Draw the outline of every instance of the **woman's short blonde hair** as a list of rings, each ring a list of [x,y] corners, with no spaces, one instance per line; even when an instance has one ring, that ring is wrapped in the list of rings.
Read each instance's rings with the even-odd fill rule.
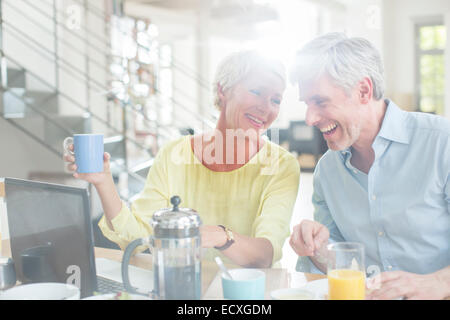
[[[218,85],[222,88],[223,92],[233,88],[236,84],[242,80],[251,72],[258,70],[265,70],[270,71],[278,75],[282,79],[284,86],[286,83],[286,70],[282,62],[271,58],[266,57],[254,50],[247,50],[234,53],[229,55],[223,59],[217,68],[213,84],[214,104],[220,111],[220,99],[218,89]]]

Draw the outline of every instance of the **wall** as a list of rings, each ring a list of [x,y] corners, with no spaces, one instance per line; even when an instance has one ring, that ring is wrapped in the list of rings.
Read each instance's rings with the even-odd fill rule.
[[[437,17],[446,20],[447,30],[446,70],[447,80],[450,73],[448,64],[450,60],[450,50],[448,50],[450,39],[450,24],[449,20],[450,6],[450,1],[446,0],[384,0],[383,6],[384,24],[383,22],[384,55],[386,74],[387,96],[397,101],[397,103],[406,109],[416,109],[415,96],[415,57],[414,26],[415,22],[425,19]],[[446,117],[450,119],[449,95],[449,81],[446,81]]]
[[[357,1],[353,1],[348,4],[345,10],[345,28],[350,36],[354,36],[363,37],[371,41],[378,50],[383,51],[382,17],[383,4],[382,0],[361,0]]]

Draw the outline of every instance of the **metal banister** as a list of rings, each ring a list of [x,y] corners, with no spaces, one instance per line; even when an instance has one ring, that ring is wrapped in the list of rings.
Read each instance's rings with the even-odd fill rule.
[[[210,90],[210,86],[193,70],[186,66],[180,63],[173,59],[173,67],[191,78],[197,82],[197,84],[208,91]],[[23,0],[27,5],[39,12],[43,15],[52,20],[52,17],[45,12],[33,5],[27,0]],[[80,36],[67,27],[65,24],[60,22],[61,21],[56,20],[57,25],[62,27],[70,32],[74,36],[84,41],[84,38]],[[93,49],[100,53],[104,53],[105,51],[95,46],[91,45]],[[148,50],[150,49],[137,43],[136,42],[137,47],[143,49]],[[117,30],[123,35],[129,36],[127,33],[117,28]],[[89,34],[94,36],[98,39],[103,42],[104,39],[99,38],[98,36],[93,33]],[[111,49],[110,45],[106,42],[105,45],[108,49]],[[13,6],[9,2],[5,2],[12,8]],[[113,57],[113,54],[107,54],[107,57]],[[79,1],[73,0],[81,4]],[[29,16],[28,19],[33,20]],[[61,13],[58,10],[57,13]],[[72,45],[71,48],[75,48]],[[85,29],[86,33],[88,31]],[[17,8],[14,9],[18,10]]]
[[[19,11],[19,9],[12,5],[8,2],[3,2],[5,3],[12,9],[16,12],[19,13],[35,26],[41,29],[41,30],[50,34],[54,32],[53,31],[46,28],[39,23],[28,15],[24,13]],[[72,50],[73,50],[81,55],[85,56],[86,54],[79,49],[68,42],[63,38],[62,39],[61,37],[57,39],[63,44],[67,46]],[[90,59],[98,65],[102,65],[102,63],[94,59],[90,58]],[[5,20],[2,21],[7,23],[9,23]],[[102,67],[107,67],[107,64]]]
[[[97,88],[104,91],[109,90],[106,85],[100,83],[93,79],[86,73],[76,67],[64,59],[59,57],[58,61],[65,64],[59,64],[59,67],[70,73],[73,76],[77,77],[73,72],[77,72],[80,77],[77,78],[82,81],[87,81],[94,84]],[[3,20],[3,24],[9,28],[10,28],[43,50],[49,53],[52,57],[45,57],[51,61],[54,59],[52,51],[42,45],[34,39],[20,30],[15,27],[7,21]],[[208,126],[212,128],[214,124],[201,116],[185,107],[180,103],[176,101],[172,98],[170,98],[173,103],[179,106],[183,107],[184,111],[194,116],[198,120],[204,122]],[[65,65],[71,68],[72,72],[66,68],[65,69]],[[159,90],[155,89],[155,92],[160,93]],[[117,99],[121,100],[121,99],[116,96]],[[160,107],[162,105],[157,105]]]
[[[26,101],[19,95],[12,91],[7,91],[11,94],[22,101],[26,106],[30,108],[35,112],[42,116],[46,120],[54,125],[63,131],[69,136],[77,133],[66,127],[62,125],[57,121],[48,116],[45,112],[42,111],[37,107],[30,103]],[[35,140],[37,140],[51,150],[62,157],[63,153],[62,153],[43,141],[41,141],[34,135],[28,131],[28,133],[32,135]],[[141,182],[145,182],[145,179],[131,171],[126,166],[122,166],[119,164],[115,164],[126,170],[128,174],[129,174],[135,178],[141,180]],[[13,121],[12,121],[16,124],[14,125],[21,126]],[[7,119],[10,120],[12,119]]]
[[[64,59],[58,56],[56,57],[59,67],[63,70],[82,81],[87,81],[88,86],[91,82],[101,89],[109,90],[105,84],[100,83],[93,79],[85,72],[84,72]],[[40,55],[52,61],[55,59],[55,53],[44,46],[8,22],[1,19],[1,24],[10,28],[36,46],[41,50],[47,52],[51,57],[42,52],[36,52]],[[112,126],[87,108],[83,107],[76,101],[56,88],[57,93],[74,104],[78,108],[90,114],[95,119],[99,121],[117,133],[123,134],[126,139],[140,147],[141,149],[145,149],[138,143]],[[122,107],[137,114],[143,115],[145,120],[150,123],[157,124],[156,122],[150,119],[140,111],[128,100],[124,100],[111,93],[121,104]],[[169,98],[171,102],[175,105],[182,107],[184,111],[192,115],[202,123],[210,127],[214,127],[214,123],[202,117],[184,106],[173,98]],[[39,76],[28,70],[21,68],[52,89],[54,87]],[[56,25],[62,25],[74,35],[78,36],[63,24],[55,19],[55,32],[56,30]],[[50,18],[47,14],[26,2],[26,4]],[[27,15],[20,12],[26,18],[31,21],[36,25],[36,21]],[[95,65],[102,64],[92,58],[91,62]],[[199,86],[201,83],[201,78],[194,78]],[[20,66],[21,65],[13,60],[10,56],[6,58]],[[41,26],[42,29],[51,34],[51,31]],[[10,7],[17,11],[19,10],[7,2]],[[158,108],[162,107],[160,103],[154,103]],[[167,138],[169,137],[159,133],[160,136]],[[54,7],[55,17],[57,13],[56,7]],[[160,94],[159,89],[155,89],[156,93]],[[174,116],[174,123],[179,120]],[[83,54],[83,57],[88,58],[87,54]],[[161,128],[156,127],[155,130],[161,130]],[[121,33],[128,35],[128,34],[120,30]],[[141,48],[147,48],[137,44]],[[94,49],[97,47],[91,46],[89,47]],[[179,125],[187,125],[184,122]],[[31,45],[24,41],[27,46]],[[100,67],[104,68],[106,66],[102,65]],[[5,56],[3,51],[0,53]],[[80,75],[76,77],[75,73]],[[60,37],[57,41],[61,41]],[[104,44],[108,47],[108,44]],[[125,57],[119,57],[122,59]],[[0,31],[0,36],[2,35]]]
[[[210,90],[210,86],[205,80],[201,78],[201,75],[197,74],[194,70],[190,69],[187,65],[183,65],[183,64],[173,59],[173,64],[175,68],[180,70],[186,75],[197,81],[201,86],[209,91]],[[101,38],[94,33],[90,34],[94,36],[100,41],[103,42],[104,39]],[[127,33],[117,28],[116,30],[123,35],[129,36]],[[138,43],[135,44],[142,49],[149,50],[149,48],[143,46]],[[35,6],[30,4],[27,0],[23,0],[31,7],[35,8],[38,10]],[[73,0],[81,5],[83,4],[78,0]],[[110,49],[111,49],[110,45],[106,43],[104,44]],[[58,25],[66,26],[58,21]],[[41,11],[42,14],[46,15],[46,13]],[[62,13],[59,10],[58,13]],[[104,14],[102,18],[105,18]],[[111,57],[115,57],[112,54]],[[82,29],[84,27],[80,26]],[[87,30],[84,28],[85,32]],[[51,18],[48,15],[46,16]],[[67,29],[71,31],[73,30]],[[89,6],[88,9],[89,11]]]
[[[103,124],[107,127],[111,129],[117,134],[122,134],[129,141],[133,143],[142,149],[146,149],[133,139],[125,135],[102,118],[96,114],[79,104],[80,103],[69,96],[58,90],[57,94],[66,99],[79,109],[85,111],[96,120]],[[50,88],[54,87],[39,76],[33,72],[24,68],[23,68],[26,72],[34,77]],[[0,51],[0,55],[11,61],[17,65],[21,65],[16,61],[7,55],[2,51]]]
[[[28,0],[21,0],[25,3],[32,8],[48,18],[49,20],[53,19],[55,18],[51,15],[50,15],[44,11],[30,3]],[[80,25],[80,29],[86,31],[84,32],[89,32],[89,35],[94,37],[101,42],[103,42],[104,40],[105,39]],[[58,24],[59,25],[65,27],[68,31],[73,32],[73,30],[69,28],[63,23],[57,20]],[[59,10],[56,10],[56,14],[60,14],[63,13]],[[104,22],[108,24],[108,25],[110,24],[105,21]],[[85,6],[80,4],[82,6],[86,8]],[[58,16],[55,17],[58,18]]]

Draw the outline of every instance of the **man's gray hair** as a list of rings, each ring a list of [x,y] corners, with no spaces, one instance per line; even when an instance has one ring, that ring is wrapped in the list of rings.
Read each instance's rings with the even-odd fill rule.
[[[297,54],[295,64],[290,76],[292,82],[299,82],[301,87],[310,82],[325,74],[331,77],[335,84],[348,91],[364,78],[368,77],[372,80],[373,86],[373,96],[375,100],[381,100],[384,96],[385,86],[383,73],[384,69],[379,51],[367,40],[363,38],[349,38],[343,33],[328,33],[313,40],[305,45]]]
[[[242,80],[251,72],[258,70],[265,70],[273,72],[280,77],[284,85],[286,84],[286,70],[282,62],[275,59],[269,58],[262,55],[256,51],[252,50],[247,50],[230,54],[223,59],[216,70],[213,86],[214,104],[220,110],[220,101],[218,89],[219,84],[224,92],[233,88],[236,84]]]

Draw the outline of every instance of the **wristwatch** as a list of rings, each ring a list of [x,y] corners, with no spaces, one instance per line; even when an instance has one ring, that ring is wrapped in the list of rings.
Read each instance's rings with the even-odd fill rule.
[[[227,238],[227,239],[226,243],[222,246],[218,247],[216,246],[213,248],[220,250],[220,251],[224,250],[228,248],[235,242],[232,231],[230,230],[226,227],[222,225],[217,225],[220,227],[225,231]]]

